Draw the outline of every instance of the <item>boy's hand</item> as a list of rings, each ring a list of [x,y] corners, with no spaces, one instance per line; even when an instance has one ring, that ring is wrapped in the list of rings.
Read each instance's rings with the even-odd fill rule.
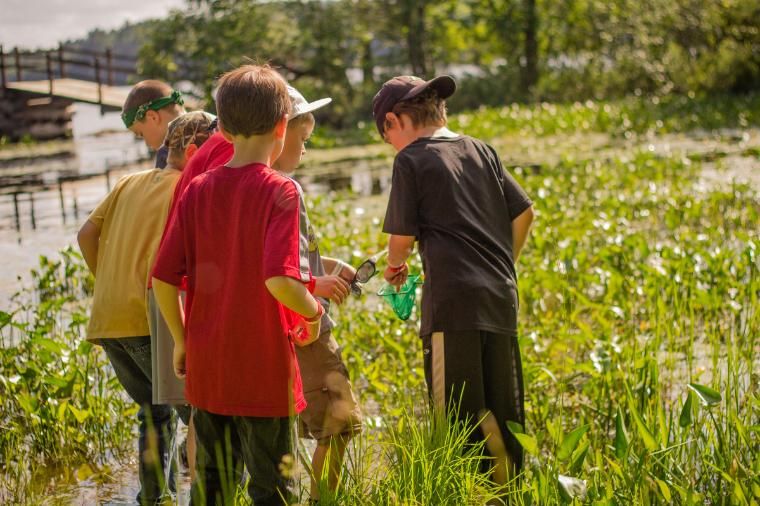
[[[397,291],[401,288],[406,281],[409,273],[408,269],[408,265],[405,263],[399,267],[393,267],[389,265],[384,272],[384,277],[387,282],[392,286],[396,287]]]
[[[323,276],[315,277],[315,283],[313,295],[327,299],[329,299],[339,305],[345,300],[349,293],[349,284],[343,277],[343,271],[340,276]]]
[[[305,318],[301,319],[299,324],[291,331],[293,340],[296,345],[300,347],[308,346],[314,342],[319,338],[321,327],[321,321],[324,314],[324,309],[320,304],[318,314],[310,321],[306,320]]]
[[[173,354],[173,363],[175,375],[179,378],[183,380],[186,376],[186,355],[184,345],[179,346],[175,343]]]

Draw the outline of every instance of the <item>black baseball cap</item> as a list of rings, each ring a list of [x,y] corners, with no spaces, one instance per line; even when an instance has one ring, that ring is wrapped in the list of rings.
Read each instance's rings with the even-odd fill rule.
[[[399,102],[413,98],[430,88],[435,90],[439,98],[445,99],[453,95],[456,90],[456,83],[450,75],[442,75],[427,81],[415,76],[401,76],[395,77],[385,82],[381,88],[374,97],[372,102],[373,108],[373,115],[378,131],[382,135],[386,113],[391,112],[394,106]]]

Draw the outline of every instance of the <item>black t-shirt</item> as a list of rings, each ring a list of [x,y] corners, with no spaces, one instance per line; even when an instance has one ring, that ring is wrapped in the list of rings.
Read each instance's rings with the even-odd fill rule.
[[[425,272],[421,310],[420,336],[440,331],[480,330],[511,334],[517,333],[517,280],[513,257],[511,221],[533,204],[519,184],[504,170],[494,148],[467,135],[450,138],[420,138],[399,152],[394,161],[392,184],[383,230],[390,234],[413,236],[417,238]]]

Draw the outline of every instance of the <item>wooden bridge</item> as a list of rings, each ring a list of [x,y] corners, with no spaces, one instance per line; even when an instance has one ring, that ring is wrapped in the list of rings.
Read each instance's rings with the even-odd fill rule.
[[[120,110],[129,91],[126,86],[115,86],[117,80],[125,84],[129,77],[137,74],[135,56],[114,53],[109,48],[102,51],[71,48],[60,45],[56,50],[40,51],[20,51],[17,47],[6,53],[0,45],[0,136],[6,136],[13,140],[29,137],[42,140],[70,135],[73,101],[100,105],[103,112]]]
[[[137,74],[135,57],[116,53],[108,49],[101,51],[67,48],[60,44],[57,50],[29,52],[23,52],[16,48],[6,54],[0,45],[0,83],[3,89],[11,89],[42,96],[57,97],[100,105],[108,109],[120,109],[128,91],[114,86],[115,82],[114,75],[129,76]]]

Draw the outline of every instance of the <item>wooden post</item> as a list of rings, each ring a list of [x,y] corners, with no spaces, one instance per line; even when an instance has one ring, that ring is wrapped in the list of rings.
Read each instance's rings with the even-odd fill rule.
[[[65,78],[65,74],[64,53],[63,44],[59,42],[58,55],[59,71],[61,79]]]
[[[110,176],[111,170],[110,163],[107,159],[106,161],[105,176],[106,181],[107,193],[110,193],[111,189],[111,185]]]
[[[12,194],[13,198],[14,210],[15,218],[16,230],[20,232],[20,219],[18,205],[18,196],[17,192]]]
[[[50,52],[45,53],[47,75],[49,82],[49,94],[52,98],[53,94],[53,85],[54,77],[52,69],[52,58]]]
[[[32,229],[36,231],[36,219],[34,205],[34,196],[32,192],[28,192],[30,206],[31,220]]]
[[[0,45],[0,78],[3,90],[5,88],[7,83],[6,79],[5,62],[5,55],[4,50],[2,45]]]
[[[109,86],[113,86],[113,80],[112,57],[112,53],[110,48],[107,48],[105,52],[106,57],[107,73],[107,82]]]
[[[61,209],[63,223],[65,226],[66,222],[65,202],[63,188],[63,183],[59,176],[58,183],[58,190]]]
[[[20,59],[20,55],[18,47],[14,47],[15,64],[16,68],[16,80],[21,82],[22,78],[22,72]]]
[[[95,77],[97,85],[98,100],[98,104],[102,105],[102,85],[100,75],[100,61],[97,55],[94,59]]]
[[[74,186],[73,191],[73,209],[74,213],[75,221],[79,219],[79,210],[78,206],[76,190],[76,186]]]

